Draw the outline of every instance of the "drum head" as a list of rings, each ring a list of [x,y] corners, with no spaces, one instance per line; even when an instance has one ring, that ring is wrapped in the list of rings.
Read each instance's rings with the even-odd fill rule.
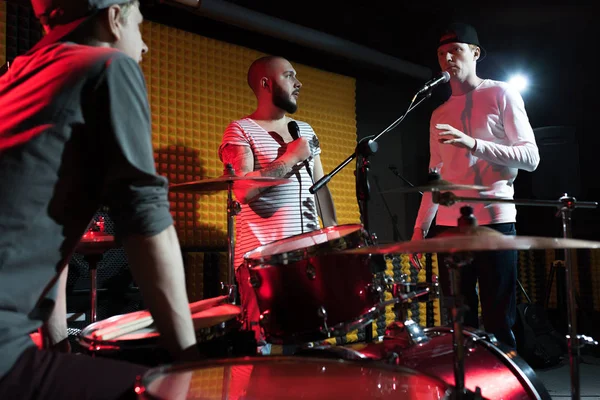
[[[79,341],[82,346],[91,348],[97,351],[106,350],[121,350],[129,348],[155,347],[159,334],[154,324],[134,331],[125,333],[109,340],[99,340],[94,334],[107,328],[124,326],[133,320],[151,316],[147,310],[135,312],[111,317],[107,319],[90,324],[82,330],[79,336]],[[222,325],[226,322],[234,320],[241,314],[241,310],[239,306],[228,304],[222,304],[192,314],[192,318],[196,334],[198,340],[207,340],[216,336],[219,332],[224,331]]]
[[[136,391],[143,399],[241,399],[248,400],[259,399],[263,400],[278,399],[343,399],[347,398],[366,399],[446,399],[449,387],[438,379],[401,367],[326,359],[281,356],[283,357],[258,357],[239,359],[225,359],[172,367],[161,367],[150,370],[136,383]]]
[[[296,260],[302,257],[320,254],[319,252],[328,251],[343,250],[358,247],[365,244],[364,241],[366,234],[361,224],[350,224],[329,227],[294,236],[276,241],[259,247],[245,254],[244,259],[252,265],[257,265],[261,263],[285,263],[291,260]]]

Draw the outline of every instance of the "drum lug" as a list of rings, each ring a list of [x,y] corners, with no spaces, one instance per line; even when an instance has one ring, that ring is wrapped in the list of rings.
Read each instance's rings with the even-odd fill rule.
[[[316,270],[314,266],[309,262],[308,261],[306,268],[306,274],[309,280],[313,280],[316,279]]]
[[[475,352],[476,350],[476,343],[478,340],[478,338],[474,337],[469,337],[465,342],[465,348],[466,352],[471,353]]]
[[[386,357],[386,362],[389,364],[396,365],[400,365],[400,357],[398,353],[394,352],[390,352]]]
[[[369,237],[369,242],[371,246],[375,246],[379,244],[378,242],[378,238],[376,233],[374,231]]]
[[[270,310],[267,310],[260,314],[259,320],[259,324],[263,327],[266,326],[268,326],[270,322]]]
[[[430,298],[439,299],[440,297],[440,288],[439,279],[438,275],[432,275],[431,279],[432,281],[431,285],[432,289],[430,293]]]
[[[420,325],[411,319],[408,319],[403,322],[395,321],[386,327],[385,338],[401,339],[408,345],[421,345],[430,341],[430,337],[428,336]]]
[[[321,332],[328,335],[326,336],[329,338],[331,337],[331,333],[328,327],[327,322],[327,312],[324,306],[320,306],[317,312],[319,317],[323,319],[323,327],[321,328]]]
[[[259,276],[257,275],[252,275],[249,279],[249,281],[250,285],[254,288],[258,288],[261,286],[261,282]]]

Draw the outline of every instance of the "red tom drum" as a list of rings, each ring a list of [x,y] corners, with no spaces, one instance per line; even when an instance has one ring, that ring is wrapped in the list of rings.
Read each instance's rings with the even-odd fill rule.
[[[370,255],[343,254],[339,251],[362,247],[368,245],[368,235],[361,225],[340,225],[294,236],[265,245],[245,254],[244,259],[249,271],[251,284],[254,289],[261,314],[260,321],[268,340],[272,342],[301,342],[321,339],[330,335],[336,336],[344,334],[371,320],[370,314],[379,300],[378,292],[374,289]]]

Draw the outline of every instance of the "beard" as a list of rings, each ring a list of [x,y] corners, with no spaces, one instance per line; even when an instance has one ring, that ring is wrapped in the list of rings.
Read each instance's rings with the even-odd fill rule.
[[[285,92],[283,90],[279,85],[275,84],[273,87],[274,91],[273,92],[273,104],[279,108],[291,114],[295,113],[297,111],[298,105],[290,99],[291,96]]]

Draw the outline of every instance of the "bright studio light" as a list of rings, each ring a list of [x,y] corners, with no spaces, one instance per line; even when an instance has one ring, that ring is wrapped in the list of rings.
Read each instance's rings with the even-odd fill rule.
[[[527,88],[528,84],[527,78],[521,75],[515,75],[509,79],[508,83],[513,87],[520,92],[524,92]]]

